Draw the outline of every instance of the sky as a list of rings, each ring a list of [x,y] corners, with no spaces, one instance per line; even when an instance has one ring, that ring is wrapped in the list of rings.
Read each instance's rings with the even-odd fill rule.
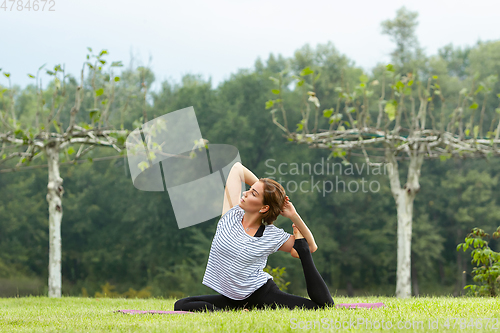
[[[28,72],[35,75],[39,67],[46,63],[46,69],[58,64],[65,64],[66,72],[78,77],[90,46],[96,52],[105,49],[109,52],[108,61],[122,61],[126,67],[134,57],[134,65],[150,66],[156,77],[156,82],[152,89],[157,91],[162,81],[179,82],[184,74],[200,74],[205,81],[211,78],[213,88],[240,69],[253,67],[257,57],[266,60],[271,53],[291,57],[297,49],[308,43],[313,47],[331,41],[340,53],[344,54],[368,72],[379,62],[390,62],[389,54],[395,47],[389,36],[381,34],[381,21],[395,18],[397,9],[403,6],[412,11],[417,11],[419,24],[416,31],[420,44],[428,55],[436,54],[439,48],[451,43],[455,46],[475,45],[478,40],[487,41],[500,39],[498,16],[500,12],[500,0],[431,0],[407,1],[397,0],[319,1],[247,0],[175,1],[87,0],[83,1],[65,0],[51,0],[41,3],[38,11],[17,8],[18,0],[10,11],[13,1],[6,0],[6,6],[0,1],[0,69],[11,74],[11,82],[22,87],[35,81],[27,77]],[[8,86],[8,80],[1,74],[0,84]],[[25,5],[29,0],[21,0]]]

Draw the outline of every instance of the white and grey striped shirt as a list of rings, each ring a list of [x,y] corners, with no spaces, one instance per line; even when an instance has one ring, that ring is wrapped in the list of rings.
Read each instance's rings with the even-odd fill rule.
[[[277,251],[292,235],[273,225],[266,225],[262,237],[254,237],[247,234],[242,226],[242,219],[245,212],[240,206],[236,205],[225,213],[218,222],[217,229],[213,240],[205,273],[202,283],[219,293],[234,300],[241,300],[246,298],[263,285],[272,277],[262,269],[266,266],[268,256]]]

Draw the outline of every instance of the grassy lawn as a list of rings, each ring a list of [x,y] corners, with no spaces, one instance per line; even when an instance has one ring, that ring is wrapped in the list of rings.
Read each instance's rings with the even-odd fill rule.
[[[423,297],[403,300],[389,297],[360,297],[352,298],[334,297],[336,303],[367,303],[384,302],[387,307],[374,309],[347,309],[341,308],[315,311],[309,310],[264,310],[185,314],[141,314],[133,315],[113,312],[120,309],[155,310],[173,310],[174,299],[126,299],[62,297],[58,299],[43,297],[24,297],[20,298],[0,298],[0,332],[171,332],[247,332],[348,331],[425,332],[429,331],[440,332],[500,332],[500,299],[483,298]],[[372,327],[367,321],[372,321]],[[383,328],[378,325],[383,324]]]

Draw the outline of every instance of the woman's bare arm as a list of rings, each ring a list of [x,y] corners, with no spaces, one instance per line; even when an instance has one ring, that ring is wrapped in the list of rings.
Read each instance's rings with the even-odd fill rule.
[[[239,162],[236,162],[232,167],[227,179],[224,194],[224,198],[222,214],[223,215],[230,209],[239,203],[240,198],[242,193],[242,182],[252,186],[258,179],[253,173]]]
[[[311,232],[305,223],[301,218],[299,214],[296,212],[295,208],[287,196],[286,196],[284,205],[282,209],[280,214],[290,219],[294,224],[306,240],[309,246],[311,253],[316,251],[318,247],[315,242],[314,238]],[[295,239],[292,235],[283,245],[279,250],[291,253],[294,257],[298,258],[298,254],[296,252],[293,248],[294,243]]]
[[[314,237],[312,233],[307,226],[298,213],[297,213],[292,217],[290,218],[291,220],[299,230],[306,240],[310,248],[311,253],[316,251],[318,247],[316,243],[315,242]]]

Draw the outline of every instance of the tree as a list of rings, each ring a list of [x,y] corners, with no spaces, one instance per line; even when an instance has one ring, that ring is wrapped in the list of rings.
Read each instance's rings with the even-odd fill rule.
[[[448,110],[436,75],[419,78],[413,73],[398,73],[393,65],[389,64],[374,74],[380,78],[371,80],[367,75],[361,75],[354,89],[349,89],[349,82],[343,79],[341,86],[334,88],[338,95],[336,107],[323,110],[322,117],[328,119],[329,129],[319,128],[320,101],[315,91],[315,85],[320,75],[309,67],[304,68],[299,75],[290,75],[288,70],[280,72],[278,77],[271,77],[278,87],[272,91],[278,97],[267,102],[265,107],[271,111],[273,121],[283,132],[288,141],[308,144],[310,148],[328,149],[332,151],[328,158],[339,157],[348,165],[350,156],[362,156],[369,166],[389,168],[389,178],[392,195],[396,203],[398,224],[397,229],[397,270],[396,297],[411,297],[411,248],[413,205],[415,197],[420,189],[420,173],[424,159],[439,159],[443,161],[452,158],[487,158],[500,155],[500,122],[483,137],[484,130],[483,126],[488,99],[499,76],[491,75],[479,81],[480,75],[476,75],[469,80],[470,88],[464,88],[459,92],[458,104],[454,109]],[[295,133],[290,131],[287,124],[287,114],[284,104],[285,92],[293,80],[297,80],[297,90],[305,97],[302,118]],[[406,182],[401,187],[399,161],[408,161]],[[379,86],[382,80],[377,110],[369,110],[375,91]],[[314,112],[314,126],[312,131],[309,126],[309,116]],[[284,118],[279,122],[277,113]],[[386,84],[390,89],[386,97]],[[480,102],[484,107],[478,112]],[[500,114],[500,107],[495,111]]]
[[[423,52],[419,45],[415,32],[418,23],[417,18],[419,13],[410,11],[403,6],[397,12],[396,18],[393,20],[386,20],[381,23],[382,29],[382,33],[391,36],[392,41],[396,43],[396,49],[391,54],[392,58],[392,62],[395,66],[404,70],[404,72],[411,71],[415,65],[415,61],[421,58]]]
[[[52,69],[45,72],[54,79],[44,93],[39,75],[45,65],[40,67],[36,76],[29,74],[27,75],[36,80],[36,116],[28,115],[22,119],[30,119],[25,122],[19,120],[16,108],[15,94],[10,82],[10,73],[3,73],[9,81],[9,87],[0,91],[3,108],[0,113],[1,126],[0,137],[2,144],[0,165],[19,156],[19,160],[13,170],[18,170],[23,163],[27,165],[39,158],[47,160],[48,180],[46,200],[49,206],[49,260],[48,297],[61,297],[62,282],[61,277],[61,224],[63,213],[62,198],[64,193],[63,180],[60,176],[60,155],[64,154],[65,159],[75,164],[80,159],[97,146],[110,147],[122,154],[127,151],[122,150],[128,130],[119,130],[112,129],[108,122],[115,92],[115,83],[121,79],[113,74],[113,68],[122,66],[120,61],[111,63],[107,74],[102,69],[108,63],[103,57],[109,53],[103,49],[98,55],[94,55],[89,47],[89,53],[81,72],[81,84],[75,87],[75,103],[68,114],[61,113],[70,97],[66,85],[75,86],[77,81],[65,74],[64,66],[57,65]],[[84,84],[84,70],[87,65],[89,69],[89,83],[93,100],[92,107],[89,111],[90,125],[83,121],[86,117],[78,115],[86,95]],[[50,110],[46,105],[47,94],[51,94]],[[67,122],[67,128],[63,131],[62,116]],[[21,151],[7,152],[7,148],[13,148]],[[3,94],[9,92],[9,99],[4,99]],[[71,145],[80,145],[77,152]],[[82,121],[76,124],[79,116]],[[7,142],[12,146],[6,147]]]

